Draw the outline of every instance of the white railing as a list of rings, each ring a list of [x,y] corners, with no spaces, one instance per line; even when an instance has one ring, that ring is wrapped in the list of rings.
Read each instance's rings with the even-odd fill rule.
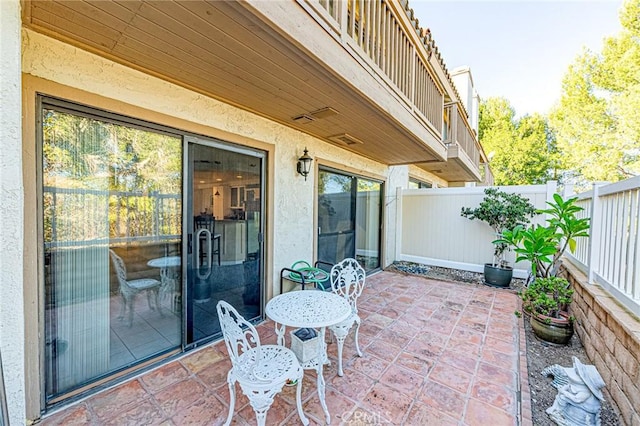
[[[578,195],[580,204],[585,210],[583,214],[591,217],[590,237],[579,242],[576,252],[567,256],[588,276],[589,282],[595,282],[603,286],[620,302],[634,313],[640,316],[640,232],[639,228],[640,212],[640,176],[616,183],[605,185],[594,185],[593,190]]]
[[[425,120],[440,134],[442,130],[444,94],[430,65],[432,42],[429,36],[419,34],[412,21],[406,17],[405,5],[402,1],[386,0],[305,0],[313,9],[320,13],[321,17],[340,40],[348,40],[347,46],[364,59],[411,105],[418,116]]]

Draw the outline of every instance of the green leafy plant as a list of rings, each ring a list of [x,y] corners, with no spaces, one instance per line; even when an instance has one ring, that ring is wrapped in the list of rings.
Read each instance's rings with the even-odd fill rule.
[[[531,278],[545,278],[557,276],[561,261],[561,257],[568,247],[574,253],[576,246],[576,238],[589,236],[589,218],[580,218],[576,215],[584,209],[576,205],[577,197],[565,200],[558,194],[554,194],[552,202],[547,202],[549,208],[538,211],[549,215],[546,226],[536,225],[525,228],[521,225],[517,225],[512,229],[503,231],[502,237],[494,241],[494,244],[503,244],[514,247],[517,256],[516,262],[526,260],[531,262]]]
[[[517,226],[522,226],[528,224],[536,211],[535,207],[530,203],[528,199],[518,194],[509,193],[501,191],[496,188],[489,188],[485,189],[485,196],[477,208],[471,208],[463,207],[460,215],[471,220],[477,219],[485,222],[492,228],[497,236],[501,236],[504,229],[508,230],[513,229]],[[506,262],[504,256],[509,244],[501,238],[493,242],[494,244],[494,253],[493,266],[506,267]]]
[[[520,296],[523,301],[523,310],[530,314],[534,314],[549,318],[559,318],[566,314],[567,308],[571,302],[573,293],[569,283],[565,278],[554,276],[555,277],[538,278],[527,286],[524,290],[520,292]]]

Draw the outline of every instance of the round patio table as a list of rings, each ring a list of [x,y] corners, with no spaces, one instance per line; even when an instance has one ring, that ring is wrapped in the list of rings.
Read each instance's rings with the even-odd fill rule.
[[[316,328],[320,330],[317,356],[302,364],[303,369],[315,369],[317,373],[317,382],[318,394],[328,425],[330,421],[330,415],[325,400],[325,383],[323,375],[323,366],[328,360],[326,352],[325,336],[326,328],[346,320],[351,314],[351,306],[345,298],[333,293],[317,291],[293,291],[273,297],[267,304],[265,310],[267,316],[275,322],[275,330],[278,337],[278,344],[284,346],[285,342],[285,332],[286,326],[301,328]]]

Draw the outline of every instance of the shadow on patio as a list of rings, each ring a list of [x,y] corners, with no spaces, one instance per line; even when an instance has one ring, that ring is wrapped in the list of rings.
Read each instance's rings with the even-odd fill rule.
[[[345,377],[336,376],[336,342],[328,345],[331,364],[324,371],[327,387],[326,398],[333,424],[478,425],[482,424],[501,425],[531,424],[530,400],[527,379],[523,323],[512,313],[518,308],[518,297],[512,292],[468,284],[445,282],[388,272],[382,272],[369,277],[359,304],[361,318],[360,343],[365,357],[357,358],[351,334],[345,343]],[[93,396],[43,420],[46,425],[67,424],[161,424],[165,425],[200,424],[204,425],[223,424],[227,414],[228,390],[225,380],[230,364],[223,341],[193,352],[116,387]],[[267,424],[301,424],[295,409],[295,387],[287,387],[276,397],[267,417]],[[303,386],[303,407],[312,424],[324,424],[322,412],[317,396],[314,372],[306,371]],[[233,425],[255,424],[255,414],[236,385],[237,399]],[[273,323],[269,320],[258,327],[263,343],[276,343]]]

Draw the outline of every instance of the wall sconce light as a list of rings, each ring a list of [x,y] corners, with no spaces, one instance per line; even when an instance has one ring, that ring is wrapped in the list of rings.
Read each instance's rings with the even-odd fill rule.
[[[311,168],[311,164],[313,160],[308,154],[307,148],[305,147],[303,156],[300,157],[297,162],[297,172],[305,177],[305,182]]]

